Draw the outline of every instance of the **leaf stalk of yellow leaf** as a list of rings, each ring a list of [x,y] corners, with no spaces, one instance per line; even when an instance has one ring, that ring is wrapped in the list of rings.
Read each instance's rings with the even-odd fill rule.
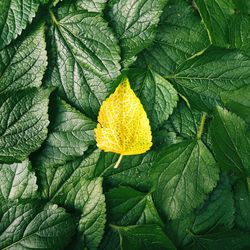
[[[123,155],[120,155],[115,165],[114,166],[115,169],[119,167],[120,164],[123,157]]]

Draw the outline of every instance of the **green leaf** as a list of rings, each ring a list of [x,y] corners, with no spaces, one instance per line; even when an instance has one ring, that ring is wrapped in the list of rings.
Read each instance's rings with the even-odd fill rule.
[[[223,231],[231,229],[233,225],[234,215],[235,211],[234,207],[234,203],[230,185],[229,180],[224,174],[221,178],[217,186],[203,205],[198,208],[192,213],[180,219],[174,220],[170,223],[170,227],[171,231],[169,235],[173,240],[179,247],[184,246],[192,242],[193,236],[197,237],[216,231]]]
[[[246,174],[250,175],[250,145],[246,137],[247,126],[243,120],[236,115],[218,106],[214,113],[214,118],[211,124],[210,131],[211,132],[212,144],[216,158],[222,168],[226,168],[230,171],[235,172],[242,175]]]
[[[23,204],[11,203],[3,204],[0,210],[0,247],[2,250],[7,249],[63,249],[67,244],[74,233],[76,225],[74,217],[55,205],[50,205],[44,208],[36,203],[35,202]]]
[[[133,224],[157,224],[163,227],[163,224],[159,216],[155,207],[150,193],[143,193],[129,187],[119,187],[110,190],[105,194],[106,198],[107,207],[108,215],[109,222],[113,224],[126,226]]]
[[[174,144],[182,141],[183,140],[182,138],[177,136],[175,132],[170,131],[164,127],[163,128],[155,132],[153,138],[153,143],[154,147],[165,146],[171,146],[169,145]]]
[[[241,0],[234,0],[236,6],[239,11],[243,13],[250,14],[250,3],[249,1]]]
[[[60,20],[56,20],[56,18],[51,11],[51,15],[53,22],[51,29],[52,48],[53,54],[54,66],[52,70],[52,74],[47,84],[59,87],[60,96],[65,96],[70,104],[72,104],[88,116],[94,119],[96,119],[101,103],[107,96],[112,85],[112,81],[118,76],[120,68],[119,62],[120,58],[119,53],[119,48],[116,40],[105,20],[100,15],[93,13],[89,13],[85,11],[77,11],[66,16]]]
[[[200,140],[196,141],[189,140],[173,145],[162,150],[152,166],[152,174],[156,182],[156,189],[154,196],[157,206],[161,211],[163,213],[173,219],[178,218],[189,213],[190,212],[204,201],[208,193],[212,191],[216,184],[219,177],[219,170],[212,155],[205,145]]]
[[[168,125],[170,125],[176,133],[182,137],[189,139],[192,139],[197,137],[197,133],[198,133],[203,113],[196,111],[198,110],[188,108],[186,104],[184,102],[180,102],[175,110],[175,112],[170,116]]]
[[[0,51],[0,93],[8,91],[18,90],[30,87],[39,87],[42,83],[41,81],[47,65],[47,59],[45,47],[44,25],[36,26],[23,40],[19,40],[12,44],[1,50]],[[3,1],[1,1],[0,6]],[[1,13],[1,6],[0,11]]]
[[[221,98],[225,106],[229,109],[234,112],[247,122],[250,123],[250,116],[249,118],[250,110],[250,85],[244,87],[234,90],[235,91],[230,91],[222,92],[221,94]]]
[[[89,12],[94,12],[101,13],[104,8],[105,8],[107,0],[72,0],[68,1],[64,1],[62,5],[61,4],[58,10],[58,15],[60,16],[64,16],[68,14],[69,13],[73,13],[79,10],[86,10]]]
[[[176,71],[173,76],[167,77],[172,80],[179,92],[186,97],[187,97],[191,105],[198,110],[207,111],[211,111],[217,104],[221,103],[220,93],[224,91],[231,91],[249,84],[250,74],[250,59],[246,56],[236,50],[231,50],[216,48],[212,48],[207,50],[202,54],[191,59],[182,64]]]
[[[136,68],[129,72],[129,77],[132,84],[136,83],[135,89],[138,97],[141,101],[144,108],[146,112],[149,116],[150,122],[152,129],[156,129],[162,125],[164,121],[166,121],[171,113],[173,112],[174,107],[176,107],[178,99],[178,96],[176,91],[170,83],[158,74],[153,71],[149,68],[146,70]]]
[[[26,27],[31,21],[34,17],[39,6],[39,2],[36,0],[29,0],[17,1],[9,0],[5,0],[0,2],[0,50],[10,43],[13,40],[19,35],[21,34],[22,30],[26,28]]]
[[[116,154],[111,154],[103,153],[98,161],[97,166],[98,171],[104,168],[103,162],[109,163],[109,168],[103,171],[104,180],[106,185],[113,186],[125,185],[147,192],[152,188],[153,184],[151,174],[151,169],[154,162],[157,157],[158,153],[156,150],[152,150],[147,153],[139,155],[131,156],[125,156],[122,161],[118,169],[114,169],[113,167],[118,158]]]
[[[149,65],[156,71],[161,74],[164,75],[170,74],[174,72],[178,66],[189,58],[208,47],[210,43],[204,25],[191,6],[185,0],[171,0],[164,10],[161,19],[153,45],[143,51],[139,57],[137,63],[142,67]]]
[[[250,55],[250,34],[249,36],[250,28],[250,20],[248,15],[238,14],[233,17],[231,21],[231,25],[229,31],[229,39],[231,46],[231,47],[240,49],[246,53],[246,54]]]
[[[235,224],[241,229],[250,232],[250,212],[249,214],[250,208],[250,193],[247,181],[243,180],[239,180],[235,186],[234,189],[234,196],[236,209],[235,220]]]
[[[120,243],[121,249],[126,249],[149,250],[155,249],[153,250],[160,250],[165,249],[172,250],[176,249],[172,242],[169,240],[162,230],[158,225],[150,224],[146,225],[140,225],[123,227],[113,226],[119,233],[121,238]]]
[[[32,170],[32,168],[31,163],[27,160],[26,160],[21,163],[15,163],[10,165],[6,164],[0,164],[0,200],[3,199],[13,200],[18,199],[34,198],[37,195],[36,190],[37,192],[36,178],[35,174]]]
[[[60,165],[65,163],[77,157],[82,156],[89,146],[95,144],[93,129],[96,127],[96,123],[91,120],[87,117],[72,107],[64,101],[58,98],[53,105],[53,109],[51,111],[51,117],[50,132],[44,145],[42,149],[36,159],[36,165],[42,166],[43,165]]]
[[[12,93],[8,92],[0,95],[0,162],[7,163],[19,162],[27,158],[29,154],[39,148],[41,144],[45,139],[47,135],[47,127],[49,123],[47,111],[48,111],[48,98],[50,94],[51,90],[40,90],[33,88]]]
[[[225,47],[229,47],[228,33],[228,29],[230,25],[230,20],[235,13],[235,7],[234,0],[205,0],[207,1],[199,0],[195,0],[196,5],[198,8],[200,14],[206,26],[211,40],[214,45],[219,46]]]
[[[81,214],[76,238],[73,242],[71,249],[81,249],[84,247],[92,249],[96,249],[100,242],[103,234],[105,222],[105,205],[104,196],[102,192],[102,178],[91,178],[89,169],[96,165],[91,154],[89,157],[81,158],[63,165],[54,167],[49,166],[44,166],[38,169],[41,190],[43,198],[59,205],[75,211]]]
[[[197,249],[205,249],[203,250],[212,249],[219,249],[223,250],[238,249],[248,249],[250,246],[250,234],[249,234],[234,230],[235,231],[222,232],[205,235],[195,237],[194,240],[195,242],[192,249],[196,250]]]
[[[115,31],[116,35],[119,40],[121,46],[123,63],[124,65],[128,65],[134,61],[136,55],[151,44],[154,39],[156,34],[156,30],[162,10],[167,2],[167,0],[117,0],[115,1],[111,1],[109,8],[109,17],[111,24]]]

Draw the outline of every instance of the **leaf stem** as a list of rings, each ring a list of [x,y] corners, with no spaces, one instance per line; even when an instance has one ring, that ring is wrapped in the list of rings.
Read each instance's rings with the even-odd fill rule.
[[[123,157],[123,155],[121,154],[118,159],[115,165],[114,166],[115,169],[119,167],[120,164]]]
[[[51,17],[52,21],[52,23],[55,23],[53,24],[58,25],[58,22],[52,10],[50,9],[49,8],[49,13]]]
[[[197,134],[197,139],[200,140],[203,133],[205,123],[206,119],[206,113],[203,113],[201,120],[201,121],[198,133]]]
[[[185,102],[189,109],[191,109],[191,106],[188,99],[184,96],[182,94],[178,93],[178,94]]]

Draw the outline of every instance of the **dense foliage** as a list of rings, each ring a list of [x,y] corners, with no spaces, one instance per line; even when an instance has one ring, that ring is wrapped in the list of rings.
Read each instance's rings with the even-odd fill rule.
[[[237,250],[250,248],[250,8],[250,1],[245,0],[25,0],[0,0],[0,249],[71,249],[133,250],[180,249],[230,249]],[[145,154],[124,157],[118,169],[113,168],[118,158],[117,154],[103,152],[97,148],[93,130],[97,124],[97,117],[101,103],[115,90],[124,74],[128,77],[149,118],[153,137],[153,147]]]

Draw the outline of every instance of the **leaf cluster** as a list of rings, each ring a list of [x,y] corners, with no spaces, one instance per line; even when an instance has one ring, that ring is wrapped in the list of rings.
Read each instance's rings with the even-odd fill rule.
[[[209,249],[242,250],[250,248],[250,78],[250,3],[246,0],[23,0],[0,0],[0,249],[75,249],[128,250]],[[125,156],[117,170],[113,168],[118,158],[117,154],[103,152],[97,148],[94,133],[101,104],[115,89],[124,75],[129,78],[131,86],[145,109],[152,129],[153,147],[145,154]]]

